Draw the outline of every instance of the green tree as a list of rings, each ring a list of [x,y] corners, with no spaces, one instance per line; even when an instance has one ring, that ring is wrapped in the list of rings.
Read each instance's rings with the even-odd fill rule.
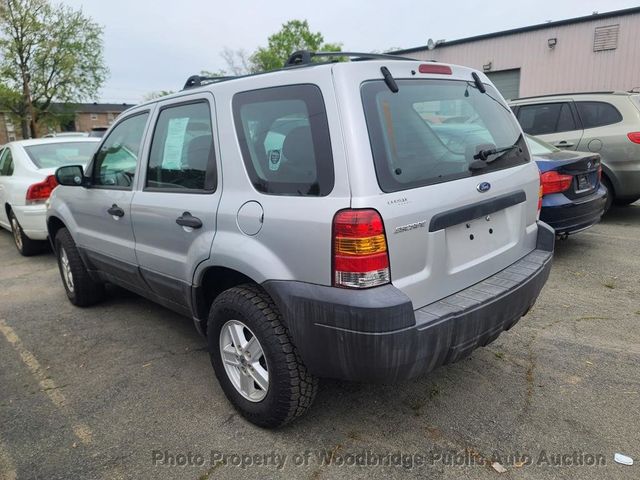
[[[325,43],[323,35],[319,32],[311,32],[307,21],[296,20],[292,20],[282,25],[281,30],[268,38],[268,46],[259,48],[250,58],[251,66],[251,71],[267,71],[282,68],[289,56],[294,52],[298,50],[323,51],[340,52],[342,46],[338,43]]]
[[[50,106],[53,101],[66,102],[81,102],[94,97],[106,78],[108,72],[103,59],[102,27],[81,12],[65,5],[52,5],[49,0],[0,0],[0,75],[8,91],[19,92],[20,100],[12,111],[19,118],[24,138],[37,136],[37,124],[51,122]]]
[[[160,90],[158,91],[152,91],[148,93],[143,96],[143,101],[148,101],[163,97],[171,94],[175,93],[174,91],[166,90]]]

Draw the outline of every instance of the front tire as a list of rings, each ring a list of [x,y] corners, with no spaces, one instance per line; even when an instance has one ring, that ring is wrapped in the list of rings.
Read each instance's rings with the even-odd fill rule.
[[[103,283],[96,281],[92,279],[81,258],[75,243],[69,232],[66,228],[62,228],[56,233],[55,240],[56,254],[63,285],[66,293],[71,303],[77,306],[84,307],[92,305],[101,301],[104,297],[105,292]]]
[[[308,372],[291,341],[287,331],[281,320],[281,315],[269,295],[256,285],[247,284],[232,288],[220,294],[214,301],[209,314],[207,333],[211,360],[217,378],[227,398],[246,419],[260,427],[269,428],[280,427],[306,412],[314,400],[318,386],[318,379]]]
[[[44,242],[33,240],[27,237],[13,211],[9,211],[9,219],[15,246],[20,254],[27,257],[35,255],[43,251]]]

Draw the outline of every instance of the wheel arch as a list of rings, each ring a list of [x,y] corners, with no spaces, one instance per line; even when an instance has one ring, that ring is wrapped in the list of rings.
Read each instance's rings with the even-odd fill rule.
[[[47,229],[50,243],[55,253],[55,239],[57,232],[61,229],[66,227],[65,223],[57,216],[50,216],[47,220]]]
[[[249,283],[255,285],[259,285],[259,283],[244,273],[229,267],[215,265],[206,267],[200,274],[198,283],[193,287],[192,296],[192,310],[201,333],[206,336],[207,320],[211,306],[218,295],[227,290],[236,286]]]

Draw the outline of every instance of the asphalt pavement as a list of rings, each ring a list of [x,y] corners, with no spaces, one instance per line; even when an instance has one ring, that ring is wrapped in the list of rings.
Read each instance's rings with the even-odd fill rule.
[[[437,479],[530,479],[640,479],[640,208],[640,204],[613,210],[598,226],[558,243],[551,275],[534,309],[511,330],[459,363],[443,367],[417,380],[388,386],[323,381],[311,412],[284,428],[275,431],[261,430],[242,419],[227,402],[213,374],[204,342],[190,321],[124,290],[112,288],[105,303],[86,309],[75,308],[66,300],[54,256],[49,253],[26,259],[17,255],[9,232],[0,231],[0,479],[22,479],[309,478],[397,478],[410,476]],[[633,467],[615,464],[613,458],[618,451],[636,459]]]

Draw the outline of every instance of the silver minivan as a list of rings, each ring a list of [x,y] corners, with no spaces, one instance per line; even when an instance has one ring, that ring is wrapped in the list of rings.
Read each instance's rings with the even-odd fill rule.
[[[540,177],[514,115],[485,75],[467,68],[380,55],[357,62],[315,63],[311,52],[298,52],[281,71],[208,82],[192,76],[185,90],[135,107],[122,114],[106,134],[90,166],[60,168],[48,213],[48,226],[68,299],[79,307],[94,304],[103,297],[105,282],[118,284],[192,318],[197,329],[207,337],[213,367],[226,396],[244,416],[261,427],[276,427],[296,418],[312,404],[320,377],[383,382],[403,381],[459,359],[511,328],[534,304],[549,274],[555,232],[539,220]]]

